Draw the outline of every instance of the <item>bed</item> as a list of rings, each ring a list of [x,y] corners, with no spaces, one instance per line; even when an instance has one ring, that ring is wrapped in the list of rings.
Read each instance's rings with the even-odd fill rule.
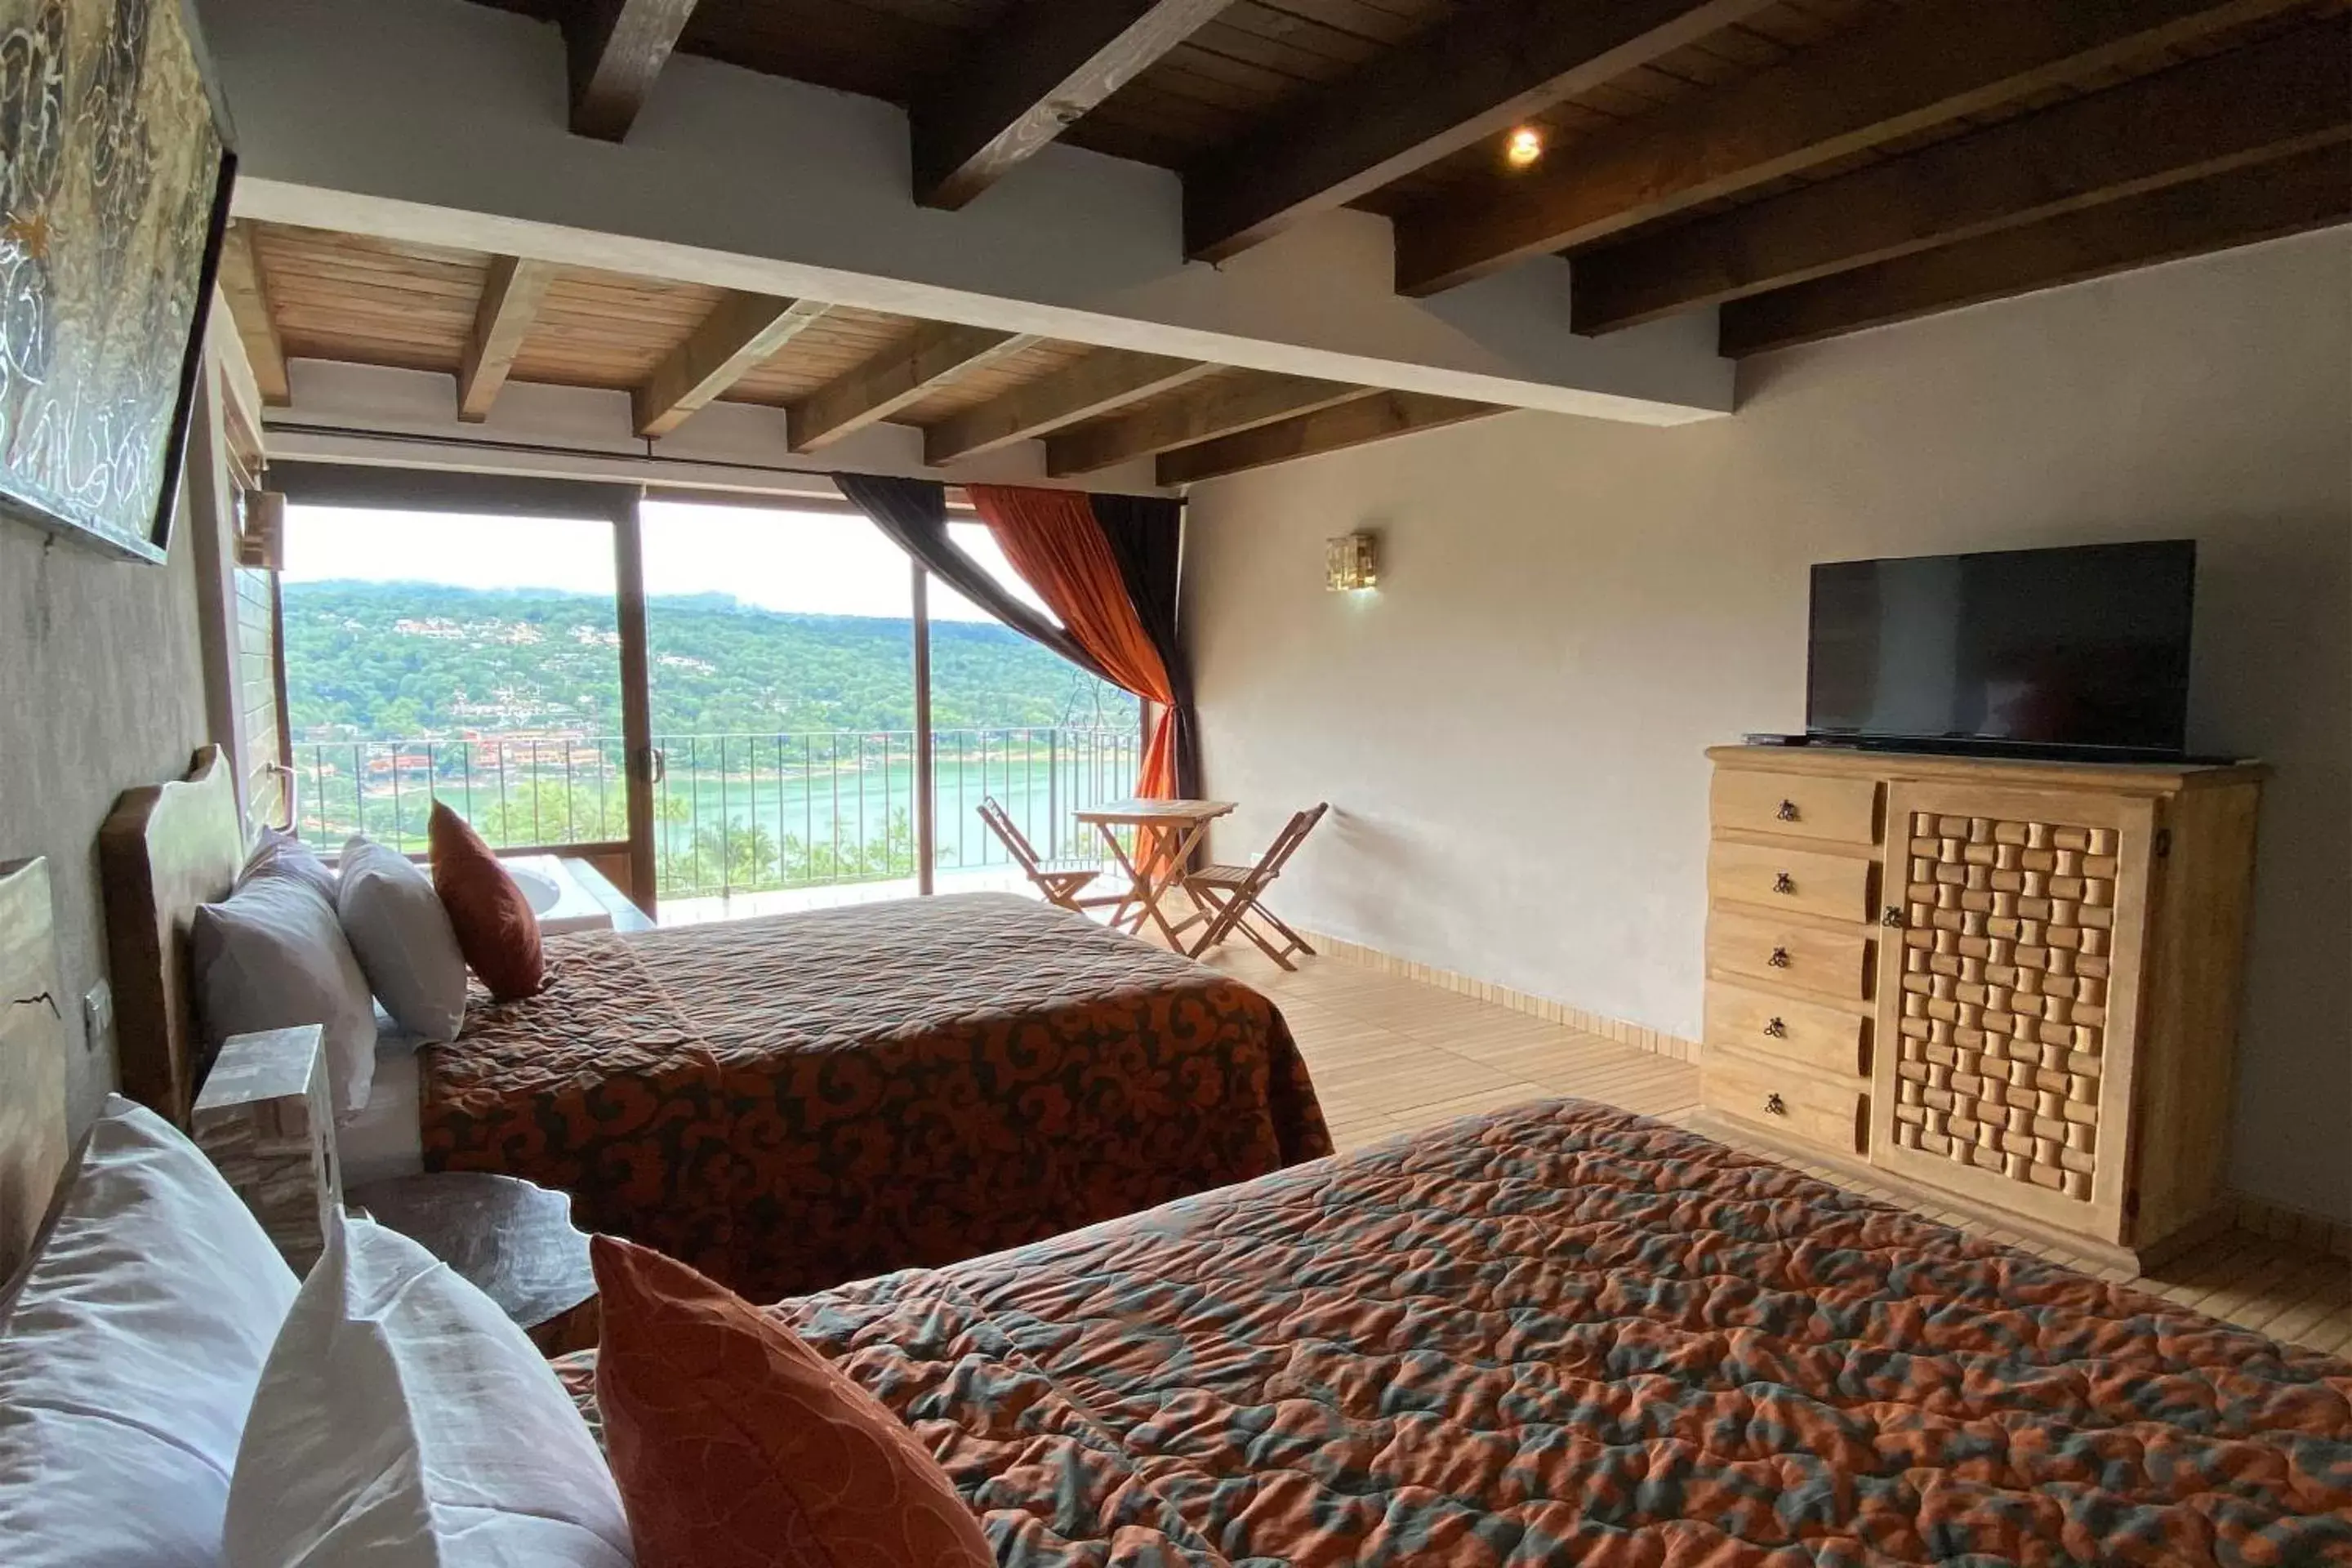
[[[499,1005],[478,992],[458,1041],[419,1048],[393,1041],[378,1056],[383,1080],[357,1122],[341,1131],[351,1180],[396,1174],[411,1151],[425,1169],[497,1171],[572,1194],[577,1222],[656,1247],[762,1300],[896,1268],[939,1264],[1022,1243],[1328,1153],[1331,1144],[1305,1067],[1276,1008],[1238,982],[1071,914],[1010,896],[972,894],[630,935],[584,933],[548,938],[551,984],[537,997]],[[194,904],[225,896],[244,854],[226,766],[209,747],[185,781],[130,793],[101,831],[124,1090],[183,1124],[209,1058],[186,996],[185,927]]]
[[[2315,1563],[2352,1560],[2352,1369],[1889,1208],[1668,1126],[1588,1102],[1559,1101],[1505,1111],[947,1268],[907,1271],[784,1301],[772,1310],[906,1419],[943,1463],[1006,1564],[1748,1564],[1820,1563]],[[557,1363],[593,1422],[593,1353]]]
[[[1055,909],[1008,895],[982,894],[883,903],[621,937],[599,932],[549,939],[551,983],[538,997],[471,1009],[461,1038],[419,1054],[424,1155],[428,1168],[501,1171],[572,1193],[577,1222],[646,1243],[761,1300],[908,1265],[942,1263],[1013,1246],[1328,1153],[1331,1147],[1304,1065],[1278,1013],[1262,995],[1213,971]]]

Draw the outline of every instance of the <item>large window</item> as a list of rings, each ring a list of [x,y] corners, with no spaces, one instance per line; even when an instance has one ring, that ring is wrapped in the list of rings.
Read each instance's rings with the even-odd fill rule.
[[[927,577],[859,515],[629,497],[591,494],[581,516],[301,504],[289,508],[284,607],[289,709],[304,837],[331,850],[355,830],[419,851],[431,800],[447,801],[500,848],[577,846],[659,894],[665,919],[707,919],[938,887],[1019,886],[976,810],[992,795],[1047,856],[1089,853],[1072,812],[1131,792],[1140,746],[1137,701],[1003,626],[945,584]],[[979,522],[953,523],[954,542],[1041,611]]]
[[[303,837],[331,851],[357,831],[413,852],[422,847],[431,801],[446,800],[498,847],[618,842],[627,836],[613,531],[608,521],[296,506],[289,508],[282,591],[289,727],[298,793],[297,825]]]

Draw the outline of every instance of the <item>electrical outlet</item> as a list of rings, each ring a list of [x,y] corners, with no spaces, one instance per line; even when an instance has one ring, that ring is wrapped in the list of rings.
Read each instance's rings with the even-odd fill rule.
[[[114,1002],[110,981],[101,979],[87,992],[83,999],[86,1049],[95,1054],[102,1049],[111,1055],[115,1023]]]

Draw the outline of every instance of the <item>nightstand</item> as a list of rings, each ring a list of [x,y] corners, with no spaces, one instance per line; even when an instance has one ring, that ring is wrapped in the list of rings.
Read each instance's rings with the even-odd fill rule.
[[[319,1258],[341,1205],[340,1178],[320,1027],[312,1025],[233,1037],[224,1043],[191,1112],[193,1139],[251,1210],[298,1276],[305,1275]]]
[[[550,1356],[594,1346],[599,1324],[588,1237],[572,1224],[570,1197],[520,1179],[488,1173],[446,1172],[411,1175],[367,1184],[350,1193],[351,1205],[376,1222],[408,1237],[483,1291]]]

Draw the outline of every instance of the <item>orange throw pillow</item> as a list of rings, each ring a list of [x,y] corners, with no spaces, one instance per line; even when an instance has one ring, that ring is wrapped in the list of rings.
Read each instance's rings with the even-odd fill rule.
[[[626,1509],[638,1568],[990,1568],[996,1559],[975,1519],[937,1462],[898,1417],[784,1326],[678,1261],[602,1235],[592,1242],[603,1319],[595,1376],[610,1463]]]
[[[510,1001],[538,994],[544,984],[544,960],[539,925],[524,894],[479,835],[444,803],[435,801],[427,824],[433,885],[445,908],[465,961],[499,1001]]]

